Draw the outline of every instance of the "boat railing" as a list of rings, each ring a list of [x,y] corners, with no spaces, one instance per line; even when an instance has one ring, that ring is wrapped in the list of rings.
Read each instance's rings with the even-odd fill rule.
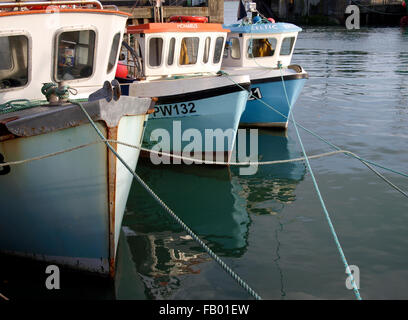
[[[28,2],[0,3],[0,9],[11,8],[21,8],[33,6],[49,6],[70,5],[92,5],[96,7],[98,9],[103,9],[103,7],[100,1],[94,0],[67,0],[65,1],[32,1]]]

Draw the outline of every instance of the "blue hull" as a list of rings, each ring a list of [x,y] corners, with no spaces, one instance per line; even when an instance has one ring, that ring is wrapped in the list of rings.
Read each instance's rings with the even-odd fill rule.
[[[161,150],[165,152],[180,154],[184,151],[187,145],[191,145],[193,138],[190,134],[196,132],[198,137],[202,138],[195,146],[194,151],[209,153],[231,153],[241,117],[245,109],[248,95],[246,91],[238,91],[227,94],[219,95],[213,97],[176,103],[158,104],[155,108],[155,113],[151,114],[148,121],[143,142],[144,147],[151,148],[161,141],[161,133],[163,129],[169,133],[171,143],[167,144],[163,143]],[[205,134],[209,130],[218,130],[219,134],[217,135],[224,143],[218,143],[216,138],[211,139],[213,143],[206,143]],[[192,128],[194,130],[185,131]]]
[[[70,267],[78,270],[113,276],[116,251],[123,214],[133,178],[124,166],[116,161],[108,161],[108,152],[105,144],[96,144],[91,146],[38,161],[12,166],[7,174],[0,175],[0,252],[11,255],[26,257]],[[29,137],[21,137],[0,142],[0,153],[8,162],[32,158],[36,156],[95,142],[95,131],[91,125],[85,124],[80,126]],[[112,138],[130,144],[138,145],[141,141],[146,115],[123,117],[116,128],[117,132]],[[119,145],[116,150],[134,170],[139,156],[139,150]],[[104,135],[108,137],[108,128],[98,122],[98,127]]]
[[[273,78],[273,81],[258,83],[262,81],[256,80],[251,82],[251,89],[253,94],[272,107],[280,113],[278,113],[252,97],[252,100],[248,100],[246,109],[242,116],[240,124],[244,126],[267,127],[281,127],[286,128],[287,126],[289,111],[295,104],[306,81],[306,79],[301,79],[285,80],[286,89],[290,104],[289,108],[282,82],[280,76],[278,80]]]

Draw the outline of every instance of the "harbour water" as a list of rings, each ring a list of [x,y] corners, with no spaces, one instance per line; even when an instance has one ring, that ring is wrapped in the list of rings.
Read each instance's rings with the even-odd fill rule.
[[[139,165],[138,172],[193,230],[265,299],[354,299],[353,292],[346,288],[345,283],[347,277],[309,175],[303,163],[270,167],[262,167],[256,176],[239,176],[236,170],[195,167],[158,168],[153,166]],[[297,42],[293,63],[302,65],[309,73],[310,77],[294,109],[295,120],[341,147],[400,171],[407,172],[408,152],[408,33],[398,28],[366,28],[349,32],[343,27],[305,28]],[[408,282],[408,200],[394,191],[358,161],[340,155],[312,161],[312,165],[349,264],[359,266],[361,294],[364,299],[406,299]],[[134,185],[128,205],[128,214],[125,222],[126,238],[133,256],[135,267],[143,277],[146,299],[245,299],[249,296],[199,249],[138,186]],[[260,153],[264,161],[298,157],[301,153],[293,125],[289,125],[287,138],[267,131],[260,131]],[[308,153],[313,154],[331,151],[331,148],[304,132],[300,132]],[[234,22],[236,3],[226,2],[226,22]],[[408,180],[392,174],[386,176],[406,190],[408,186]]]
[[[154,166],[141,161],[136,171],[166,203],[229,265],[265,299],[354,299],[353,292],[345,288],[346,274],[312,183],[310,175],[302,162],[290,164],[261,167],[255,176],[240,176],[237,169],[196,166]],[[292,63],[302,65],[309,73],[309,78],[295,106],[294,115],[297,121],[342,148],[402,172],[408,172],[408,31],[397,28],[365,28],[349,31],[342,27],[305,27],[298,39]],[[66,297],[100,299],[244,299],[251,298],[175,224],[140,186],[134,183],[129,198],[120,246],[116,287],[104,286],[95,280],[82,277],[74,283],[61,278],[61,290],[58,294],[36,289],[43,280],[38,278],[30,285],[17,281],[18,275],[10,276],[10,270],[2,271],[0,289],[12,297]],[[408,200],[393,190],[359,162],[342,155],[310,161],[349,264],[360,267],[360,294],[367,299],[408,299]],[[301,157],[301,151],[293,127],[290,123],[287,133],[261,130],[259,134],[259,152],[263,161]],[[301,130],[303,142],[309,155],[332,151],[330,147]],[[387,177],[404,190],[408,190],[408,179],[387,173]],[[236,3],[226,2],[226,23],[234,22]]]

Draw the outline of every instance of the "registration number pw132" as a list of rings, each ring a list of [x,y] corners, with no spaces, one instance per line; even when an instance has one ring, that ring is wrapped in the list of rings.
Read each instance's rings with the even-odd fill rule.
[[[155,106],[155,112],[153,113],[153,117],[177,116],[190,114],[197,113],[195,104],[192,102],[188,103],[184,103],[168,105],[161,105]]]

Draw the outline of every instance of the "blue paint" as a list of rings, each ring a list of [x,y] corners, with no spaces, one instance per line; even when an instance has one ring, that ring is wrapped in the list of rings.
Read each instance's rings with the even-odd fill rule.
[[[232,145],[229,149],[227,142],[222,146],[217,145],[214,138],[213,144],[216,150],[204,144],[205,130],[213,130],[220,129],[223,131],[230,130],[231,134],[227,137],[235,140],[236,135],[241,116],[245,109],[248,94],[245,90],[214,97],[165,105],[159,105],[155,107],[158,109],[170,106],[193,103],[196,113],[189,113],[163,117],[161,113],[151,114],[149,118],[144,136],[143,147],[151,147],[159,143],[151,140],[152,132],[157,129],[165,129],[170,135],[171,140],[173,140],[173,126],[175,121],[181,121],[181,132],[183,133],[188,129],[195,129],[199,131],[203,140],[200,148],[195,151],[205,151],[210,152],[214,151],[221,152],[232,151]],[[174,142],[162,151],[177,152],[181,152],[191,141],[184,141],[179,146],[175,146]]]
[[[283,116],[289,116],[289,107],[285,95],[283,85],[281,81],[275,81],[271,82],[267,82],[258,84],[251,84],[251,88],[253,93],[258,87],[263,101],[284,115],[282,116],[256,99],[247,101],[247,106],[242,116],[241,121],[242,124],[256,125],[261,123],[286,124],[288,120]],[[307,79],[296,79],[294,80],[289,80],[285,81],[287,93],[289,98],[291,108],[293,107],[300,94]]]
[[[264,24],[239,25],[241,24],[222,25],[225,29],[229,29],[233,33],[243,33],[274,34],[286,33],[295,32],[299,32],[303,30],[294,24],[286,23],[266,23]]]

